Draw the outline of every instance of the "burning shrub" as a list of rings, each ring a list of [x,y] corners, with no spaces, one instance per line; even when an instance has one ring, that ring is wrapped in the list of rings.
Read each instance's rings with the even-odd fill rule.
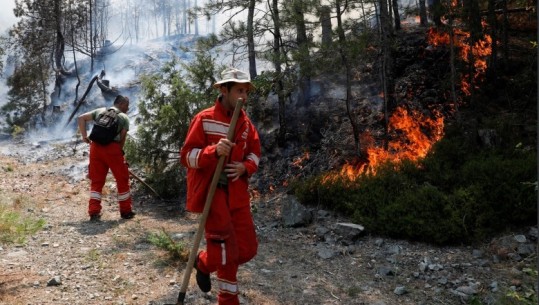
[[[506,230],[535,224],[537,212],[536,200],[537,192],[535,187],[537,163],[534,152],[516,148],[512,153],[492,149],[479,152],[461,139],[441,140],[427,157],[417,162],[405,161],[398,163],[386,163],[377,168],[376,174],[365,174],[352,181],[343,176],[328,181],[325,174],[302,182],[296,181],[292,185],[297,197],[304,203],[321,204],[327,208],[352,216],[353,221],[365,226],[371,233],[392,237],[421,241],[442,245],[477,242]]]

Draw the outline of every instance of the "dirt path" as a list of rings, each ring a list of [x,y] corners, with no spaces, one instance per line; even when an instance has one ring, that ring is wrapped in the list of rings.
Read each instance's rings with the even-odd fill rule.
[[[0,244],[0,304],[161,304],[174,302],[183,276],[184,262],[171,260],[166,252],[148,242],[148,234],[165,231],[176,240],[190,243],[196,227],[196,216],[182,213],[181,203],[159,202],[149,197],[134,196],[135,220],[121,220],[115,201],[114,181],[108,182],[105,188],[102,222],[90,222],[86,213],[89,185],[84,176],[86,157],[82,152],[58,153],[59,146],[40,156],[20,155],[5,147],[0,157],[0,204],[11,207],[30,217],[43,218],[46,222],[45,228],[21,244]],[[534,268],[534,256],[516,261],[507,260],[495,261],[485,249],[463,248],[436,248],[425,245],[366,236],[352,244],[344,244],[330,231],[336,222],[347,221],[333,216],[318,218],[310,227],[295,229],[282,227],[278,208],[284,200],[283,193],[257,200],[255,217],[260,241],[259,253],[255,259],[240,268],[239,275],[242,304],[348,304],[381,305],[406,304],[462,304],[463,300],[496,298],[496,292],[510,289],[532,289],[524,271],[526,267]],[[188,289],[186,304],[216,304],[216,290],[204,295],[197,289],[193,276]],[[320,233],[326,227],[330,233]]]

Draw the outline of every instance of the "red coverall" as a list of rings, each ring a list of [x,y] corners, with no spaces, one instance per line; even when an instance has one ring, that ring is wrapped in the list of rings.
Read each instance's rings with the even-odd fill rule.
[[[90,143],[90,154],[89,177],[91,181],[91,191],[88,211],[89,215],[99,214],[102,208],[101,203],[102,189],[105,183],[108,170],[110,169],[117,183],[117,188],[119,208],[121,214],[129,214],[132,210],[132,204],[130,195],[129,178],[128,168],[123,155],[120,143],[114,141],[107,145],[101,145],[94,142]]]
[[[239,305],[237,278],[237,272],[239,265],[248,262],[256,255],[258,245],[252,216],[250,210],[250,200],[248,190],[248,178],[257,170],[261,152],[260,142],[258,133],[243,109],[239,116],[232,142],[236,144],[233,148],[225,164],[235,161],[243,162],[247,173],[235,181],[228,179],[227,187],[217,187],[205,226],[205,236],[207,243],[207,250],[199,252],[197,268],[205,273],[217,272],[217,278],[219,289],[218,301],[220,305]],[[187,181],[187,210],[200,214],[203,210],[207,194],[218,160],[215,149],[219,139],[226,138],[233,111],[227,111],[217,99],[215,105],[201,112],[194,117],[191,123],[184,145],[181,150],[181,163],[188,168]]]

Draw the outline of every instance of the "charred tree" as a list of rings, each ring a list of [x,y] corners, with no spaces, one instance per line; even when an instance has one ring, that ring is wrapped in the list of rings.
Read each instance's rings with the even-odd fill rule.
[[[488,21],[490,28],[490,33],[492,40],[491,51],[491,55],[488,63],[487,74],[487,78],[491,80],[495,80],[497,73],[497,64],[498,42],[497,44],[498,38],[497,34],[498,30],[498,25],[495,10],[495,6],[496,0],[488,0]]]
[[[442,25],[441,19],[443,7],[441,1],[443,0],[429,0],[428,5],[429,13],[430,17],[436,26],[439,27]]]
[[[389,19],[388,6],[386,0],[379,0],[380,32],[381,56],[381,79],[384,102],[384,124],[385,136],[384,147],[387,151],[389,142],[389,115],[395,107],[394,89],[393,62],[392,48],[393,44],[393,36],[390,18]]]
[[[337,32],[339,43],[339,51],[341,58],[343,66],[346,72],[345,74],[346,80],[346,99],[345,99],[347,115],[350,121],[352,129],[355,147],[356,154],[361,157],[361,145],[359,136],[360,130],[355,116],[352,111],[351,103],[352,101],[351,82],[352,78],[351,65],[347,51],[347,44],[346,37],[344,31],[342,17],[343,14],[346,10],[349,1],[345,0],[343,4],[340,0],[336,0],[335,2],[337,25]]]
[[[320,21],[322,34],[321,37],[321,42],[322,48],[326,49],[330,47],[332,43],[332,34],[331,13],[331,9],[329,6],[325,5],[320,8],[319,12],[320,16]]]
[[[421,26],[426,27],[428,24],[427,12],[426,7],[425,0],[419,0],[419,8],[420,24]]]
[[[274,81],[278,98],[278,109],[279,131],[277,137],[277,142],[280,147],[284,147],[286,143],[286,134],[287,132],[285,99],[282,68],[281,67],[282,63],[281,36],[281,23],[278,5],[278,0],[272,0],[271,15],[274,27],[273,34],[273,62],[275,70],[275,77]]]
[[[295,53],[296,60],[299,66],[299,80],[298,80],[300,92],[298,99],[300,104],[305,102],[309,97],[311,78],[311,66],[309,54],[309,41],[307,35],[305,16],[305,4],[304,0],[293,0],[292,5],[292,19],[294,23],[296,32],[296,39],[297,49]]]
[[[502,62],[505,68],[506,67],[507,67],[509,56],[509,15],[508,11],[507,0],[502,0],[501,3],[503,12],[502,31]]]
[[[249,67],[249,71],[251,79],[255,79],[257,75],[256,62],[256,58],[254,38],[254,13],[256,4],[256,0],[249,0],[248,10],[247,31],[247,41],[248,51]]]
[[[99,76],[96,81],[97,84],[105,98],[109,100],[112,100],[120,93],[118,89],[115,88],[110,86],[110,82],[109,80],[105,80],[104,77],[106,74],[104,70],[102,70]]]
[[[400,14],[399,13],[398,0],[392,0],[392,5],[394,21],[394,27],[396,31],[400,30],[401,28]]]
[[[464,19],[470,32],[469,43],[468,41],[470,47],[475,46],[478,41],[483,38],[483,32],[482,28],[480,12],[478,3],[474,0],[464,0],[464,6],[463,11]],[[474,78],[475,72],[475,68],[474,64],[475,60],[474,52],[468,52],[468,56],[467,61],[468,65],[467,69],[470,99],[473,102],[475,95],[475,82]]]
[[[88,94],[94,83],[98,78],[98,77],[96,74],[91,80],[85,92],[79,101],[75,108],[72,112],[65,125],[67,127],[74,116],[80,107],[85,101],[85,99]]]
[[[448,28],[449,32],[450,52],[450,69],[451,73],[450,77],[451,83],[451,98],[452,102],[455,107],[455,110],[458,110],[458,104],[456,90],[456,68],[455,63],[456,65],[455,51],[454,36],[455,38],[454,31],[454,14],[451,10],[451,0],[447,0],[447,4],[450,9],[448,16]]]

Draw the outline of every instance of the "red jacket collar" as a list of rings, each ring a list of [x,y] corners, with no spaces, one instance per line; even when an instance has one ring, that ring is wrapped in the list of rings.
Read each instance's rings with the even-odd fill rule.
[[[220,97],[218,97],[215,102],[215,110],[223,115],[227,117],[232,117],[234,109],[228,110],[223,106],[223,105]],[[240,117],[242,114],[243,113],[240,113]]]

